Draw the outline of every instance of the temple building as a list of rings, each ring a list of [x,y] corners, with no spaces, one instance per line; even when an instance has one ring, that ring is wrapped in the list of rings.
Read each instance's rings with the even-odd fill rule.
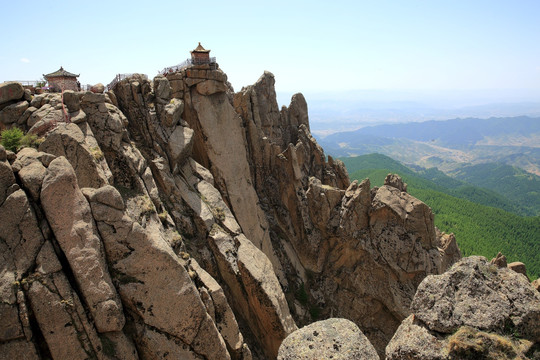
[[[192,52],[191,50],[191,55],[192,63],[196,65],[203,64],[207,64],[211,62],[211,60],[209,56],[209,54],[211,50],[207,50],[202,46],[200,42],[199,42],[198,46]]]
[[[50,88],[54,91],[58,91],[69,90],[78,91],[80,86],[77,78],[81,74],[74,74],[67,71],[60,67],[60,69],[52,73],[48,74],[43,74],[43,76],[47,81]]]

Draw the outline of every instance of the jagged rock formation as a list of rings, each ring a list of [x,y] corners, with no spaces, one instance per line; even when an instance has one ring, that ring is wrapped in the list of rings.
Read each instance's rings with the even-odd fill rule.
[[[301,94],[294,95],[290,107],[278,110],[275,95],[273,74],[266,72],[255,84],[234,95],[235,108],[242,117],[247,141],[253,184],[266,215],[275,256],[279,258],[286,280],[282,282],[289,294],[289,301],[293,303],[298,321],[307,323],[318,316],[338,316],[350,319],[357,323],[381,354],[399,324],[409,313],[409,305],[419,283],[426,275],[441,273],[460,256],[454,238],[448,238],[443,249],[433,224],[433,215],[428,207],[405,192],[406,187],[398,177],[390,176],[383,188],[370,190],[369,181],[350,183],[343,164],[329,157],[327,162],[322,150],[309,133],[306,102]],[[453,249],[447,254],[444,249]]]
[[[526,277],[507,268],[488,263],[484,257],[470,257],[462,259],[443,275],[427,276],[420,285],[411,306],[412,314],[402,323],[386,349],[386,359],[461,359],[465,358],[486,359],[515,358],[539,358],[540,350],[540,294],[530,284]]]
[[[316,322],[297,330],[288,336],[282,343],[279,350],[278,360],[298,360],[302,359],[307,360],[313,359],[374,360],[378,360],[379,357],[374,347],[355,324],[349,320],[332,318],[330,319]]]
[[[307,105],[302,94],[294,95],[288,108],[277,109],[273,74],[265,72],[258,82],[234,94],[225,74],[219,69],[200,64],[152,80],[138,74],[122,80],[110,92],[67,92],[29,97],[24,91],[0,91],[2,123],[44,137],[38,149],[24,149],[15,154],[0,149],[0,211],[0,248],[4,260],[0,266],[0,311],[3,321],[0,330],[0,355],[8,359],[14,354],[28,358],[148,358],[227,359],[276,358],[281,342],[300,325],[323,317],[340,316],[356,322],[380,354],[403,319],[410,314],[409,306],[418,285],[428,275],[441,273],[460,257],[454,236],[437,233],[429,207],[406,193],[406,186],[398,176],[390,176],[383,187],[370,189],[369,180],[351,183],[342,163],[326,156],[309,132]]]

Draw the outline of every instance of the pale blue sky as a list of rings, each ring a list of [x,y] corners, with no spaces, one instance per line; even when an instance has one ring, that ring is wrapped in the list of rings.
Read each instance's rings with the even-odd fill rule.
[[[461,0],[284,1],[276,0],[269,2],[243,1],[24,1],[1,0],[0,81],[15,80],[38,80],[43,73],[56,71],[62,64],[66,70],[80,74],[82,84],[107,83],[118,73],[139,72],[154,77],[157,71],[185,60],[199,41],[211,51],[237,91],[243,86],[251,84],[267,69],[275,74],[277,91],[292,92],[337,91],[354,89],[415,90],[483,90],[519,91],[534,96],[540,94],[540,0],[489,1]]]

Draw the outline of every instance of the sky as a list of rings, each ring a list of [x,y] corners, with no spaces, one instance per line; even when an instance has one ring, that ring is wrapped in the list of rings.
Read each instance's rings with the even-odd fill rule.
[[[236,91],[255,82],[266,69],[275,75],[277,92],[302,93],[346,92],[351,90],[400,92],[411,91],[418,93],[455,91],[518,94],[525,99],[540,99],[540,0],[428,0],[314,1],[274,0],[269,2],[245,1],[99,1],[24,1],[0,0],[2,40],[0,51],[0,81],[19,80],[36,80],[62,66],[68,71],[79,74],[81,84],[109,83],[117,73],[145,73],[152,79],[160,69],[183,62],[200,41],[214,56]]]

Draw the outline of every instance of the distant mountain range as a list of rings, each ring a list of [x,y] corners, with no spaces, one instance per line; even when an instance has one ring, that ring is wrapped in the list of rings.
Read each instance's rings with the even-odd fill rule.
[[[509,166],[498,166],[493,164],[466,166],[455,172],[457,176],[468,181],[453,178],[436,169],[410,168],[382,154],[370,154],[356,157],[339,158],[345,163],[351,178],[361,180],[369,177],[372,186],[381,186],[386,175],[391,172],[399,174],[408,185],[408,192],[430,206],[435,214],[435,224],[442,231],[455,233],[459,245],[464,255],[481,255],[492,258],[500,251],[508,257],[510,261],[521,261],[526,264],[530,276],[538,277],[540,273],[540,216],[528,217],[523,215],[540,215],[539,191],[540,187],[540,177],[520,171]]]
[[[478,164],[490,162],[497,162],[521,168],[531,173],[540,175],[540,118],[522,117],[479,119],[475,118],[457,119],[441,121],[428,121],[419,123],[389,124],[365,127],[355,131],[341,132],[317,139],[326,152],[334,156],[354,156],[376,152],[387,155],[404,163],[418,165],[426,168],[435,167],[447,173],[457,172],[457,168],[464,164]]]

